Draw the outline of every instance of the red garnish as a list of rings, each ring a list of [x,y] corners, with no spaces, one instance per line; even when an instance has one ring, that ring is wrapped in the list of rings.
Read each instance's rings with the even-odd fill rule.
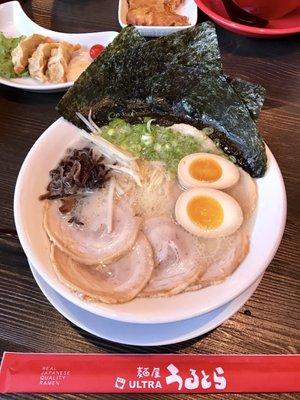
[[[102,45],[98,44],[95,45],[90,48],[90,55],[92,59],[96,59],[104,50],[106,48]]]

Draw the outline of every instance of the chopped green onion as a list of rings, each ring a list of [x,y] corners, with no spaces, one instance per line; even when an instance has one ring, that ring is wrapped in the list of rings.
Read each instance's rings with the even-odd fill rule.
[[[160,152],[161,150],[161,145],[158,143],[157,142],[154,146],[154,149],[156,152]]]
[[[153,136],[148,134],[146,135],[142,135],[141,137],[141,141],[147,146],[151,145],[153,142]]]
[[[145,118],[143,123],[135,124],[131,124],[119,118],[115,118],[106,125],[101,128],[101,137],[125,150],[129,151],[133,156],[137,158],[155,161],[160,161],[164,162],[169,170],[175,171],[181,158],[192,153],[204,151],[198,138],[191,136],[184,135],[165,127],[152,124],[153,119]]]
[[[209,136],[210,135],[214,132],[214,128],[212,127],[206,127],[202,129],[202,131],[205,135]]]
[[[149,133],[151,133],[151,124],[154,120],[155,122],[155,119],[149,119],[146,123],[146,128]]]
[[[112,136],[114,135],[115,131],[113,128],[110,128],[109,130],[108,128],[107,135]]]

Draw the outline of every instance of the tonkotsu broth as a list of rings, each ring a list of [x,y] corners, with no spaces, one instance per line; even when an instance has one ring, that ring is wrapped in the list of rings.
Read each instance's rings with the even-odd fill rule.
[[[250,177],[245,179],[245,175],[238,183],[236,189],[232,188],[232,195],[240,203],[244,213],[245,220],[241,228],[233,234],[224,238],[212,239],[204,239],[191,234],[180,227],[189,237],[188,242],[190,249],[188,254],[193,253],[193,259],[200,266],[197,280],[186,281],[187,285],[185,291],[192,290],[220,282],[226,278],[223,267],[232,273],[248,252],[248,237],[250,229],[247,221],[249,216],[249,210],[253,210],[256,200],[255,182]],[[176,175],[169,172],[162,162],[137,160],[142,186],[137,185],[134,179],[129,175],[112,169],[109,174],[115,180],[112,213],[120,202],[130,205],[133,215],[143,218],[140,230],[143,230],[144,222],[154,217],[168,218],[179,227],[174,216],[174,210],[176,202],[183,189],[179,184]],[[96,191],[84,194],[77,202],[75,207],[70,214],[61,216],[66,222],[70,219],[70,215],[80,222],[77,229],[94,232],[96,239],[99,231],[99,238],[105,230],[106,217],[102,214],[108,210],[110,179],[104,187]],[[176,243],[161,239],[161,250],[167,254],[171,264],[177,256]],[[162,275],[171,273],[172,265],[164,265],[166,260],[161,264],[157,264],[156,273],[161,270]],[[245,239],[243,245],[238,252],[240,231]],[[212,279],[201,280],[201,276],[206,277],[211,267]],[[223,252],[220,256],[220,248],[224,249],[224,260],[229,260],[221,263]],[[214,271],[218,270],[220,264],[220,274],[215,277]],[[138,296],[142,297],[147,291],[142,290]],[[101,155],[98,148],[93,146],[95,151]],[[175,292],[173,291],[162,295],[168,296]],[[86,289],[81,291],[87,295]],[[106,263],[101,263],[104,268]],[[78,286],[75,291],[80,291]],[[157,295],[153,293],[151,297]]]
[[[156,216],[163,216],[172,217],[173,215],[175,204],[178,197],[182,190],[178,184],[175,176],[170,174],[166,169],[162,163],[143,161],[138,163],[139,165],[143,186],[132,185],[131,190],[126,195],[133,206],[136,213],[143,218],[148,218]]]

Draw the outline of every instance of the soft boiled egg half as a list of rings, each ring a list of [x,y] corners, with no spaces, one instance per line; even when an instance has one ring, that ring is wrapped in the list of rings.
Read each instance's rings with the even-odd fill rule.
[[[221,156],[208,153],[194,153],[182,158],[178,166],[178,179],[181,186],[186,189],[194,187],[208,187],[218,189],[224,189],[234,185],[238,181],[240,176],[238,168],[230,161]]]
[[[235,232],[241,225],[243,221],[243,214],[241,208],[235,199],[229,195],[221,191],[210,188],[193,188],[182,193],[177,200],[175,208],[175,216],[178,223],[189,232],[197,236],[205,238],[215,238],[229,235]]]

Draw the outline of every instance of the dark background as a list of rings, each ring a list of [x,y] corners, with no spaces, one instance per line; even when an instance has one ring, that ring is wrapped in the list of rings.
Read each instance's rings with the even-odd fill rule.
[[[176,345],[148,348],[120,345],[94,337],[69,323],[50,305],[37,286],[32,276],[20,244],[14,237],[13,206],[13,193],[18,171],[30,147],[46,128],[59,117],[54,108],[62,94],[37,94],[0,86],[0,266],[0,357],[4,351],[41,352],[57,352],[178,353],[260,353],[283,354],[299,352],[299,254],[299,141],[300,53],[299,38],[295,37],[269,40],[244,38],[218,28],[218,33],[225,72],[262,84],[267,90],[267,99],[259,120],[259,126],[264,138],[275,156],[283,173],[288,197],[288,216],[286,230],[280,247],[256,292],[241,310],[217,329],[201,337]],[[117,0],[34,0],[22,2],[25,12],[36,22],[49,29],[66,32],[84,32],[120,29],[117,19]],[[209,395],[205,396],[177,395],[80,395],[50,396],[14,395],[0,396],[4,399],[56,398],[81,399],[99,398],[108,399],[122,398],[131,399],[177,398],[242,399],[296,399],[296,394],[253,394],[249,395]],[[269,196],[270,207],[276,193]],[[202,13],[198,20],[204,20]]]

